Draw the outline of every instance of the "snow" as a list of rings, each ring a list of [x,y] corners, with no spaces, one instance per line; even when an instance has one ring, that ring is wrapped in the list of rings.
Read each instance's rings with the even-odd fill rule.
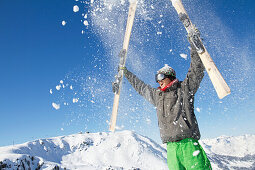
[[[198,113],[199,112],[201,111],[200,108],[197,107],[196,109]]]
[[[194,150],[193,155],[194,157],[198,155],[200,152],[199,150],[195,151]]]
[[[96,170],[100,169],[125,170],[137,169],[148,170],[168,170],[167,163],[166,146],[165,144],[161,146],[149,138],[130,131],[119,131],[114,133],[98,132],[100,133],[80,133],[67,136],[62,136],[45,139],[40,139],[22,144],[4,147],[0,147],[0,164],[6,164],[11,170],[15,166],[24,164],[27,170],[28,168],[35,169],[39,164],[42,169],[52,169],[57,166],[63,169],[89,169]],[[243,135],[245,136],[233,137],[221,137],[214,139],[209,139],[201,140],[200,143],[204,148],[210,160],[214,170],[229,169],[254,169],[255,149],[255,135]],[[242,157],[236,156],[231,156],[235,150],[240,150],[240,146],[235,144],[238,143],[247,149]],[[199,155],[199,151],[195,151],[192,155],[197,156]],[[229,143],[221,142],[228,140]],[[214,151],[207,149],[214,148]],[[61,128],[62,132],[65,129]],[[217,147],[219,145],[222,147]]]
[[[50,89],[50,94],[53,94],[52,89]]]
[[[42,169],[51,169],[57,165],[62,168],[73,169],[92,169],[94,170],[111,168],[114,169],[122,169],[120,168],[128,169],[139,168],[144,170],[149,169],[167,170],[166,157],[166,152],[164,148],[148,138],[129,131],[121,131],[123,132],[109,133],[93,133],[77,134],[68,136],[64,136],[46,139],[42,139],[18,145],[5,147],[0,147],[0,161],[7,162],[3,160],[9,159],[12,161],[7,164],[13,165],[15,164],[15,160],[22,155],[33,155],[38,161],[43,160],[43,165]]]
[[[79,100],[79,98],[73,98],[73,103],[77,103]]]
[[[229,156],[239,157],[243,157],[246,155],[254,155],[255,153],[255,149],[254,145],[255,139],[255,135],[245,135],[241,136],[234,137],[222,136],[214,139],[208,140],[204,140],[205,150],[208,152],[212,152],[212,153],[224,155]]]
[[[53,102],[52,105],[52,107],[56,109],[57,110],[61,109],[60,108],[60,104],[57,104]]]
[[[166,73],[170,71],[168,70],[173,70],[174,71],[172,67],[171,67],[167,64],[165,64],[164,67],[157,71],[157,73]]]
[[[182,54],[184,53],[180,54],[180,56],[186,60],[187,60],[187,54]]]
[[[83,24],[86,26],[88,26],[89,25],[87,20],[84,20]]]
[[[73,10],[74,12],[78,12],[79,10],[79,8],[76,4],[74,7],[73,5]]]
[[[61,88],[61,85],[57,85],[56,88],[58,90],[62,89]]]
[[[62,25],[65,26],[66,25],[66,21],[62,21]]]
[[[115,9],[124,9],[119,4],[123,5],[125,1],[123,0],[120,2],[115,0],[111,1],[102,1],[102,6],[98,6],[97,5],[97,1],[91,0],[91,4],[94,10],[88,12],[90,18],[92,16],[89,20],[91,26],[94,26],[93,29],[99,29],[98,33],[102,36],[102,40],[105,45],[111,49],[110,52],[112,54],[117,54],[119,51],[119,45],[122,43],[119,37],[121,30],[126,29],[121,26],[125,25],[126,13],[122,14],[121,11]],[[158,10],[157,15],[150,14],[149,10],[146,8],[142,8],[145,1],[140,1],[137,12],[136,18],[141,17],[146,21],[150,21],[151,23],[155,22],[155,28],[157,35],[161,35],[163,33],[160,31],[169,32],[165,30],[167,30],[168,26],[165,26],[164,30],[157,27],[162,27],[161,22],[155,19],[164,20],[169,15],[164,14],[164,19],[163,19],[163,15],[158,15],[159,11]],[[132,52],[133,45],[130,45],[130,57],[134,56],[135,59],[130,59],[129,66],[132,70],[139,74],[142,69],[149,67],[145,67],[146,63],[143,59],[139,58],[139,51],[134,49]],[[91,89],[89,85],[85,86],[84,84],[85,89],[89,91],[92,97],[87,96],[85,95],[79,98],[81,103],[84,98],[88,98],[86,100],[93,104],[96,102],[98,106],[99,100],[95,96],[95,94],[103,98],[107,95],[111,96],[104,90],[104,94],[100,93],[95,90],[97,88]],[[207,149],[208,153],[213,154],[217,154],[221,155],[221,151],[225,147],[221,148],[218,143],[212,143],[214,144],[208,145]],[[149,42],[153,38],[143,37],[139,34],[138,28],[134,27],[132,35],[138,35],[140,36],[132,36],[133,44],[139,44],[135,42],[144,42],[142,38],[146,38]],[[121,110],[132,110],[134,114],[138,109],[134,107],[130,107],[132,102],[127,101],[131,103],[125,103],[126,107],[122,106]],[[84,25],[88,27],[89,22],[84,23],[87,21],[87,14],[84,14],[82,20]],[[139,121],[139,118],[147,117],[146,116],[142,117],[140,113],[139,117],[134,118],[133,123]],[[145,121],[149,124],[153,124],[154,120],[146,118]],[[168,50],[171,52],[176,51],[174,44],[168,48],[175,48]],[[181,57],[187,60],[187,54],[180,54]],[[101,83],[98,81],[91,84],[94,86]],[[75,92],[80,87],[75,84]],[[119,129],[123,129],[123,124],[119,125]],[[142,22],[138,24],[142,24],[141,28],[145,28]],[[150,9],[157,8],[157,5],[155,5]],[[154,16],[161,17],[156,19],[152,17]],[[139,67],[142,65],[136,63],[142,63],[144,67]],[[147,69],[146,72],[149,71],[149,72],[153,69]],[[197,111],[200,112],[200,108],[196,108]],[[118,48],[116,48],[114,44],[117,44]],[[94,82],[91,78],[89,82]],[[173,3],[178,1],[177,0],[173,0]],[[97,63],[95,67],[99,68]],[[71,85],[70,87],[71,91],[73,88]],[[70,96],[71,100],[73,99],[73,96]],[[226,152],[226,157],[229,152],[230,151]],[[137,56],[132,54],[138,53]],[[68,100],[71,105],[72,101]],[[103,109],[105,106],[100,105]],[[132,97],[131,94],[128,93],[129,96]],[[128,115],[126,111],[124,115]],[[203,100],[203,95],[200,100]],[[138,105],[142,103],[141,102],[136,104]],[[234,165],[233,160],[231,165]],[[159,38],[165,36],[158,36]],[[138,108],[142,111],[144,109]],[[95,120],[95,116],[90,116],[94,118]],[[229,146],[224,144],[223,144],[223,146]],[[111,108],[107,105],[108,109]],[[171,37],[174,34],[170,34]],[[210,146],[214,146],[211,149]],[[105,9],[103,6],[105,4]],[[157,11],[156,9],[152,11]],[[113,56],[117,58],[116,55]],[[236,164],[241,164],[240,162]],[[150,5],[147,7],[150,8]],[[81,33],[84,34],[84,31]],[[112,62],[112,59],[109,61]],[[152,58],[153,61],[150,63],[154,63]],[[132,61],[136,61],[132,63]],[[219,147],[219,151],[217,150]],[[147,34],[150,36],[152,35]],[[122,95],[125,96],[125,94]],[[211,102],[214,103],[216,102]]]

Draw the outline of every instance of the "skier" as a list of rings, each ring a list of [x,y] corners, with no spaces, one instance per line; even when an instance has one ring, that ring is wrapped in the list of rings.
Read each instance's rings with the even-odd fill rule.
[[[176,78],[176,74],[175,70],[166,64],[164,67],[157,71],[156,77],[156,82],[159,83],[159,88],[153,88],[139,79],[125,67],[118,68],[124,71],[125,76],[136,91],[157,108],[158,125],[160,130],[160,134],[162,142],[167,144],[167,162],[170,170],[187,170],[191,169],[198,170],[210,170],[211,168],[210,162],[203,149],[198,142],[200,138],[200,134],[197,121],[194,112],[194,96],[198,89],[204,75],[204,71],[205,69],[194,46],[191,43],[191,63],[188,72],[184,81],[180,81]]]

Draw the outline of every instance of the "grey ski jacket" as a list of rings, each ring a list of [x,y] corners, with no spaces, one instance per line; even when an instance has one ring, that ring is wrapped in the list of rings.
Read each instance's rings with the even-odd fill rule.
[[[153,88],[145,83],[139,79],[132,73],[126,69],[125,76],[137,92],[157,108],[158,126],[159,126],[161,139],[163,143],[172,142],[176,142],[186,138],[200,139],[200,134],[197,121],[194,112],[194,96],[199,87],[201,81],[204,75],[204,67],[196,51],[191,49],[191,62],[190,67],[186,76],[185,80],[181,82],[179,81],[175,83],[165,91],[161,91],[160,89]]]

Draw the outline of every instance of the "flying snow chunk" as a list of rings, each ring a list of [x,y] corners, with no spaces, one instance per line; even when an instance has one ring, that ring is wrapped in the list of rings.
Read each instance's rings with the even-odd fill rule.
[[[53,102],[52,104],[53,108],[57,109],[56,110],[60,109],[60,104],[57,104]]]
[[[51,88],[50,90],[50,94],[52,94],[53,93]]]
[[[79,100],[79,98],[73,98],[73,103],[77,103]]]
[[[157,32],[157,35],[162,35],[162,32]]]
[[[74,7],[73,5],[73,10],[74,12],[78,12],[79,10],[79,8],[76,4]]]
[[[196,109],[198,113],[199,112],[201,111],[200,108],[197,107]]]
[[[125,4],[125,0],[121,0],[121,5],[124,5]]]
[[[70,89],[73,90],[73,86],[71,84]]]
[[[187,60],[187,55],[185,54],[180,54],[180,56],[186,60]]]
[[[201,152],[198,150],[193,152],[193,156],[196,156]]]
[[[65,26],[66,25],[66,21],[62,21],[62,25]]]
[[[56,88],[58,90],[62,89],[61,88],[61,85],[57,85]]]
[[[63,84],[63,80],[60,80],[60,83]]]
[[[86,26],[88,26],[89,25],[87,20],[84,20],[83,24]]]

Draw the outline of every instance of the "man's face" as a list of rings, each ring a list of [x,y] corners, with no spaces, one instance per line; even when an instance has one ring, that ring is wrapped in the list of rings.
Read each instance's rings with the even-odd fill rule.
[[[162,89],[170,83],[172,81],[168,78],[166,78],[160,81],[158,81],[159,84],[161,89]]]

